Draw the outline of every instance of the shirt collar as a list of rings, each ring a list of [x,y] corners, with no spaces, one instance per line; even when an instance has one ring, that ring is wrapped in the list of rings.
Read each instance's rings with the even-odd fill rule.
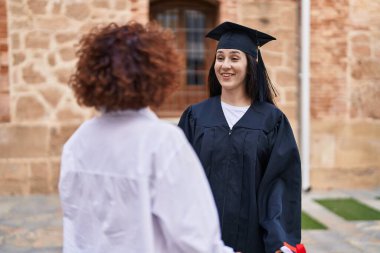
[[[102,111],[102,115],[106,116],[115,117],[126,116],[141,115],[148,118],[153,119],[158,119],[157,115],[149,108],[151,107],[146,107],[139,109],[135,110],[131,109],[114,111],[106,112]]]

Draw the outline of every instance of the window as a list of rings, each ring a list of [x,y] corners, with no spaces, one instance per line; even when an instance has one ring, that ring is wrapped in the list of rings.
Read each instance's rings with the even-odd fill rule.
[[[160,109],[157,113],[161,116],[177,116],[190,104],[198,102],[208,96],[207,83],[207,76],[210,65],[214,56],[215,44],[212,40],[205,39],[205,34],[215,26],[216,20],[217,6],[207,1],[193,1],[190,3],[182,1],[157,1],[151,1],[150,10],[150,19],[157,21],[164,27],[172,29],[176,37],[177,47],[182,56],[184,69],[181,73],[180,86],[176,93],[171,96]]]

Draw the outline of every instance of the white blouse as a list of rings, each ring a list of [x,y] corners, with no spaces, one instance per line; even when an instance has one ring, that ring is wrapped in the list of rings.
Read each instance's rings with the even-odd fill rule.
[[[194,253],[198,252],[233,253],[232,249],[225,246],[221,240],[216,208],[207,181],[200,163],[181,130],[171,124],[160,121],[153,112],[146,108],[139,110],[129,110],[104,114],[82,124],[64,146],[62,158],[59,188],[64,217],[64,235],[63,252],[68,253],[117,253],[121,252],[156,253]]]

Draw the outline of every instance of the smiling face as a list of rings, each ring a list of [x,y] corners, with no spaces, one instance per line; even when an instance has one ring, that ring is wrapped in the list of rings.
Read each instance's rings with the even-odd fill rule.
[[[247,58],[244,52],[236,49],[217,49],[216,57],[214,66],[214,70],[217,78],[219,82],[222,87],[222,90],[245,89],[245,80],[247,72]]]

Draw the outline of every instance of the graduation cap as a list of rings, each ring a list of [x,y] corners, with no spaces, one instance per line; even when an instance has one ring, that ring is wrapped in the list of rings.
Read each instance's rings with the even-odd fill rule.
[[[270,92],[268,88],[269,87],[276,93],[268,77],[266,70],[260,51],[260,47],[272,40],[276,40],[277,39],[267,34],[254,29],[231,22],[224,22],[216,27],[206,34],[206,37],[219,41],[216,49],[237,49],[244,52],[249,55],[253,56],[258,62],[257,67],[257,80],[259,87],[259,93],[257,99],[261,102],[267,100],[268,92]]]
[[[230,22],[224,22],[216,27],[208,33],[207,32],[206,37],[219,41],[217,49],[237,49],[242,51],[256,58],[257,54],[258,48],[270,41],[275,40],[275,38],[267,34],[251,28],[234,23]]]

